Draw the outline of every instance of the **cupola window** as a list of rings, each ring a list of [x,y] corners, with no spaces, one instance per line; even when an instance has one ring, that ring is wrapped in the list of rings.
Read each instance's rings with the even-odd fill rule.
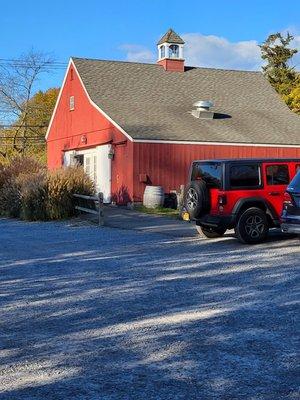
[[[165,58],[165,47],[163,44],[160,48],[160,58]]]
[[[169,46],[169,58],[179,58],[179,47],[180,46],[176,45],[173,44]]]

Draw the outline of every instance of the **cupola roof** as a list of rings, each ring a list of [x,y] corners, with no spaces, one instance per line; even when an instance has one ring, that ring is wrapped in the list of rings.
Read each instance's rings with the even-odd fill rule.
[[[162,36],[162,37],[157,44],[159,45],[165,43],[179,44],[183,44],[185,43],[181,37],[172,29],[170,28],[166,33],[166,34]]]

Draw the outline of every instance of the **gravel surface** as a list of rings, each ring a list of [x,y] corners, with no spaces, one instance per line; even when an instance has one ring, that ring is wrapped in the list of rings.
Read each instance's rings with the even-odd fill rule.
[[[299,399],[299,375],[297,371],[297,330],[299,326],[297,303],[297,268],[300,264],[299,239],[288,239],[276,234],[265,244],[252,247],[241,245],[231,236],[209,241],[191,237],[176,238],[156,233],[87,226],[73,226],[68,223],[30,223],[1,219],[0,225],[0,399],[70,399],[74,400],[123,399],[227,399],[260,400]]]

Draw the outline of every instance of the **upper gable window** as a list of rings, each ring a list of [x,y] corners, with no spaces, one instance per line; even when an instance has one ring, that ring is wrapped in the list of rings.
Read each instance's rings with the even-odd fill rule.
[[[69,107],[70,111],[73,111],[75,107],[75,100],[74,96],[70,96],[69,101]]]
[[[179,58],[179,46],[177,45],[170,45],[169,48],[169,58]]]
[[[72,68],[70,71],[70,80],[73,80],[74,79],[73,70]]]

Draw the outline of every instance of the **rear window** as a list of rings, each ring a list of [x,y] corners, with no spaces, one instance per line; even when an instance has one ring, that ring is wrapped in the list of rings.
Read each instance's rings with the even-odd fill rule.
[[[230,188],[238,188],[257,187],[261,186],[261,179],[260,166],[256,164],[239,164],[230,166]]]
[[[191,180],[193,181],[198,180],[204,180],[207,184],[209,187],[216,188],[221,188],[222,184],[222,164],[220,163],[195,163],[193,164]]]
[[[289,175],[288,165],[282,164],[273,164],[275,165],[270,165],[266,167],[266,169],[267,181],[268,185],[286,185],[288,184],[290,180]]]

